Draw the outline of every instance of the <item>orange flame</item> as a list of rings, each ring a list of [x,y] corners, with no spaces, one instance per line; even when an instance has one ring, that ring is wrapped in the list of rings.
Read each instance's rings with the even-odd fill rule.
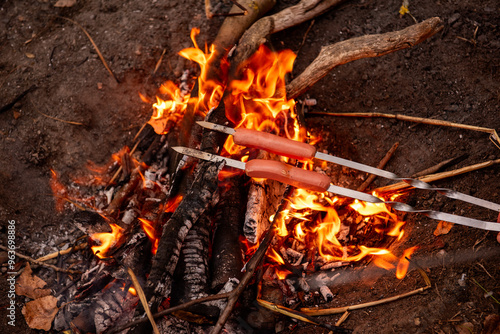
[[[141,218],[137,218],[140,222],[142,228],[151,242],[152,246],[151,251],[153,255],[155,255],[157,251],[159,242],[159,239],[157,235],[156,229],[151,221]]]
[[[247,61],[240,65],[242,79],[232,81],[227,89],[232,93],[225,101],[226,117],[235,124],[237,129],[241,127],[274,133],[292,139],[301,141],[305,140],[305,134],[299,127],[294,109],[295,103],[294,99],[288,100],[285,93],[285,75],[291,72],[296,55],[290,49],[278,52],[272,52],[266,46],[262,45]],[[229,136],[224,146],[225,151],[232,156],[239,154],[243,148],[234,144],[233,138]]]
[[[121,238],[123,234],[124,229],[119,226],[115,224],[111,223],[110,226],[112,230],[111,232],[97,233],[92,234],[91,239],[94,241],[98,241],[101,245],[92,246],[91,249],[95,255],[102,259],[107,257],[107,255],[112,248],[118,243]]]
[[[168,81],[163,84],[160,89],[160,93],[166,96],[167,101],[157,97],[157,102],[153,104],[154,111],[149,123],[154,129],[156,133],[161,134],[167,133],[171,127],[175,126],[184,115],[187,109],[188,103],[193,102],[195,113],[199,113],[204,116],[207,111],[218,104],[224,91],[224,86],[223,84],[207,78],[208,66],[213,59],[216,47],[212,46],[209,53],[204,52],[197,46],[196,37],[199,33],[199,29],[195,28],[191,30],[191,37],[194,47],[181,50],[179,55],[198,64],[201,70],[198,79],[198,97],[190,97],[188,93],[186,96],[173,82]],[[149,100],[141,95],[143,101]],[[221,66],[224,67],[225,63]]]
[[[403,255],[400,259],[397,266],[396,273],[396,277],[399,279],[403,279],[406,275],[407,271],[409,267],[409,262],[408,260],[411,256],[418,248],[418,246],[414,246],[405,250]]]
[[[128,292],[134,296],[137,296],[137,292],[135,288],[131,286],[128,290]]]

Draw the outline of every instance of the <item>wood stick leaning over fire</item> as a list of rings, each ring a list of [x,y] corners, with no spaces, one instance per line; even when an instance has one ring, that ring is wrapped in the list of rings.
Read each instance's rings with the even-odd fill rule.
[[[500,163],[500,158],[495,160],[491,160],[480,163],[449,171],[419,177],[416,179],[425,182],[431,182],[436,181],[455,176],[474,171],[494,165]],[[411,185],[405,182],[399,182],[394,184],[382,187],[375,189],[375,191],[379,193],[396,191],[407,188],[411,188]]]
[[[333,7],[343,2],[345,0],[302,0],[297,5],[289,7],[273,15],[267,16],[262,18],[252,25],[243,35],[239,42],[236,55],[233,60],[237,65],[250,57],[258,48],[261,44],[265,43],[267,36],[300,24],[316,17],[324,13]]]
[[[368,118],[377,117],[387,118],[431,125],[444,126],[476,131],[481,132],[489,133],[491,139],[498,148],[500,148],[500,138],[498,134],[495,129],[464,124],[451,122],[447,121],[434,119],[410,116],[403,115],[399,114],[394,114],[374,112],[361,112],[349,113],[311,112],[308,114],[321,115],[335,116],[346,117],[364,117]]]
[[[368,35],[343,41],[335,44],[323,47],[318,56],[306,69],[287,86],[287,96],[290,100],[302,94],[314,84],[329,73],[335,67],[352,61],[364,58],[379,57],[400,50],[415,46],[440,31],[443,27],[441,18],[434,17],[399,31],[390,32],[383,34]]]

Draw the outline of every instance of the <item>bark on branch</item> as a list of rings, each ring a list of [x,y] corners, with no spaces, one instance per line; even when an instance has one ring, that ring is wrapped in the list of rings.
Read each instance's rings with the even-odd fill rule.
[[[304,71],[287,86],[287,98],[292,99],[302,94],[310,87],[330,72],[335,67],[352,61],[364,58],[379,57],[400,50],[415,46],[440,31],[443,27],[441,18],[434,17],[399,31],[389,32],[384,34],[368,35],[343,41],[335,44],[323,47],[318,56]]]
[[[267,36],[297,25],[312,19],[324,13],[332,7],[337,5],[345,0],[302,0],[296,5],[285,9],[276,14],[264,17],[259,20],[250,27],[243,35],[239,42],[237,53],[233,60],[237,65],[249,58],[258,48],[262,44],[264,43]]]

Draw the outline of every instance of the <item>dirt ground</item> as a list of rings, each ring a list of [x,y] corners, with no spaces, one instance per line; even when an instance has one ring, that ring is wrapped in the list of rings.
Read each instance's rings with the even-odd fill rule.
[[[30,89],[13,107],[0,113],[0,213],[2,244],[6,244],[7,220],[15,220],[18,252],[37,257],[55,250],[54,246],[70,239],[74,230],[64,215],[56,213],[49,183],[52,168],[68,183],[70,174],[83,169],[88,160],[101,164],[122,147],[131,144],[133,136],[151,114],[151,106],[139,99],[139,92],[153,97],[162,81],[179,79],[182,70],[192,66],[176,53],[191,44],[188,34],[193,27],[200,27],[199,43],[211,43],[223,19],[206,20],[203,1],[183,0],[78,1],[70,8],[57,8],[54,0],[25,1],[0,1],[0,108],[23,92]],[[357,61],[336,68],[305,94],[319,102],[307,111],[364,112],[384,112],[439,119],[482,127],[500,129],[499,105],[500,99],[500,6],[497,0],[423,1],[411,0],[409,10],[417,22],[438,15],[444,22],[444,30],[416,47],[378,58]],[[477,259],[459,264],[432,267],[426,270],[434,287],[421,294],[389,304],[352,312],[344,325],[358,333],[482,333],[486,316],[499,313],[499,305],[475,284],[473,279],[499,299],[500,287],[500,260],[485,253],[500,248],[494,233],[455,225],[447,235],[434,237],[435,221],[419,216],[408,215],[408,232],[403,246],[421,246],[416,255],[423,257],[458,251],[477,255]],[[342,118],[310,115],[306,118],[309,129],[324,136],[323,146],[339,156],[375,166],[396,141],[401,144],[386,168],[401,175],[410,175],[447,159],[467,154],[467,158],[453,168],[500,158],[500,153],[485,133],[377,118]],[[353,37],[402,29],[414,23],[409,15],[399,16],[400,1],[349,0],[316,19],[308,34],[309,22],[272,36],[271,43],[276,49],[288,48],[298,53],[293,75],[300,74],[324,46]],[[369,284],[338,288],[334,305],[341,306],[383,298],[424,286],[416,270],[401,282],[387,278]],[[435,183],[500,204],[500,166],[498,165]],[[409,204],[496,222],[496,213],[431,194],[415,192],[409,199]],[[8,327],[5,315],[7,303],[7,282],[4,274],[0,282],[0,332],[30,333],[20,312],[23,300],[18,297],[16,327]],[[89,32],[120,82],[116,83],[107,72],[87,37],[77,25],[58,16],[74,19]],[[300,323],[294,333],[329,333],[326,329]],[[340,316],[320,317],[323,322],[334,323]],[[164,49],[165,54],[158,70],[152,74]],[[283,1],[276,8],[288,7],[293,1]]]

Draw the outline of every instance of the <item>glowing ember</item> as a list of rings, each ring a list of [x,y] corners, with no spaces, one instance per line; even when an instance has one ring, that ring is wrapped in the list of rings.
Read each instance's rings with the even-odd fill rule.
[[[112,231],[110,232],[98,233],[94,233],[91,237],[92,240],[100,243],[100,245],[92,246],[91,248],[95,255],[102,259],[107,257],[109,252],[120,240],[123,234],[124,229],[119,226],[115,224],[110,224]]]
[[[135,288],[134,287],[130,287],[128,290],[128,292],[134,296],[137,296],[137,292]]]

